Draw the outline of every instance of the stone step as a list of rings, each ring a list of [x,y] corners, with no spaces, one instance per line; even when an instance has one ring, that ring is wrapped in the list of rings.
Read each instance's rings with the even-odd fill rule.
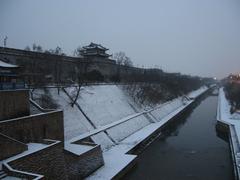
[[[8,176],[7,175],[5,172],[1,171],[0,172],[0,179],[2,179]]]

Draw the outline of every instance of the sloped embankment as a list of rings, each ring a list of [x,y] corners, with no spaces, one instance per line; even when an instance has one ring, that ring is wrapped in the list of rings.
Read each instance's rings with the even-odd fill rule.
[[[114,123],[126,119],[124,122],[100,132],[91,136],[91,139],[97,144],[101,144],[102,149],[104,150],[108,149],[115,144],[118,143],[127,137],[153,122],[156,122],[179,107],[183,104],[182,98],[178,98],[160,105],[156,105],[157,108],[149,113],[140,114],[128,120],[129,116],[143,111],[143,109],[128,95],[119,87],[115,85],[98,85],[94,86],[86,86],[81,88],[80,95],[77,100],[77,103],[84,112],[86,116],[85,117],[76,105],[71,106],[71,100],[68,96],[73,97],[77,94],[77,87],[71,87],[65,88],[65,91],[58,91],[57,88],[49,88],[48,91],[56,104],[58,104],[60,108],[64,110],[64,119],[65,141],[67,141],[75,137],[85,133]],[[46,91],[38,89],[34,91],[34,97],[37,98]]]
[[[77,87],[69,87],[65,89],[68,95],[61,90],[59,92],[57,88],[48,88],[48,92],[52,98],[55,103],[58,104],[59,108],[64,110],[64,122],[65,140],[67,141],[75,137],[90,131],[96,128],[110,124],[135,113],[141,109],[138,106],[122,89],[115,85],[99,85],[97,86],[87,86],[81,88],[80,95],[77,102],[89,119],[89,121],[81,112],[75,104],[72,108],[70,99],[68,96],[69,94],[72,98],[77,91]],[[96,144],[101,144],[102,150],[107,149],[112,146],[116,142],[120,141],[145,126],[150,124],[151,120],[150,120],[143,115],[136,117],[131,120],[126,122],[107,130],[108,136],[105,132],[101,132],[91,137]],[[45,93],[44,89],[39,89],[34,91],[34,99],[38,99],[41,95]],[[94,124],[94,127],[90,124]],[[39,101],[40,105],[42,103]]]
[[[78,92],[78,87],[69,87],[59,91],[55,88],[49,88],[48,92],[52,99],[58,106],[64,110],[65,148],[72,152],[72,143],[80,142],[89,142],[93,141],[96,144],[100,144],[103,151],[103,156],[105,165],[88,178],[92,179],[109,179],[113,178],[123,171],[134,162],[136,156],[134,155],[127,154],[130,150],[139,144],[144,141],[165,124],[174,116],[179,113],[192,103],[194,99],[203,93],[209,88],[203,87],[186,95],[161,104],[157,104],[153,107],[139,107],[132,98],[127,95],[119,86],[113,85],[100,85],[96,86],[90,86],[82,87],[74,107],[71,103]],[[34,93],[34,98],[40,97],[44,90],[36,90]]]

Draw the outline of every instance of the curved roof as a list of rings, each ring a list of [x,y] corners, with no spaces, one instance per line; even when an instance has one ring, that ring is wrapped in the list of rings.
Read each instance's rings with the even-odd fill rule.
[[[19,66],[11,64],[5,62],[0,60],[0,67],[7,68],[18,68]]]
[[[96,48],[104,50],[108,50],[108,49],[104,47],[100,44],[92,43],[91,41],[90,45],[82,47],[85,49],[91,49]]]

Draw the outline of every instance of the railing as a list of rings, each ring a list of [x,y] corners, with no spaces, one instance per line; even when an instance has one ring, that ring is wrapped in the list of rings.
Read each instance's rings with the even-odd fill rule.
[[[40,111],[43,112],[47,112],[56,111],[56,109],[49,109],[43,108],[36,102],[32,99],[30,98],[29,100],[31,104],[35,107]]]
[[[5,90],[20,89],[25,89],[26,87],[25,88],[25,83],[21,82],[22,83],[10,83],[12,82],[8,83],[4,82],[5,83],[0,83],[0,90]]]
[[[87,132],[81,135],[71,139],[70,142],[72,143],[76,141],[82,140],[89,137],[97,134],[103,132],[105,132],[111,128],[112,128],[119,125],[131,120],[142,115],[144,115],[150,113],[155,110],[159,109],[165,106],[175,101],[173,100],[179,99],[177,98],[172,100],[171,100],[164,103],[156,107],[146,110],[145,110],[141,112],[130,115],[112,123],[102,126],[93,130],[89,132]]]

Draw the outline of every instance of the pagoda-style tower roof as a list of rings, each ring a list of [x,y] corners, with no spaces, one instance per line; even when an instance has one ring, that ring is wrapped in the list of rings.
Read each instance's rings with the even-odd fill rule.
[[[106,51],[108,50],[110,50],[104,47],[100,44],[92,43],[91,43],[87,46],[83,46],[81,50],[81,55],[84,56],[98,56],[102,57],[107,58],[110,56],[112,55],[107,54]]]
[[[91,41],[90,45],[81,47],[84,49],[97,49],[106,50],[104,51],[110,50],[104,47],[100,44],[92,43]]]

